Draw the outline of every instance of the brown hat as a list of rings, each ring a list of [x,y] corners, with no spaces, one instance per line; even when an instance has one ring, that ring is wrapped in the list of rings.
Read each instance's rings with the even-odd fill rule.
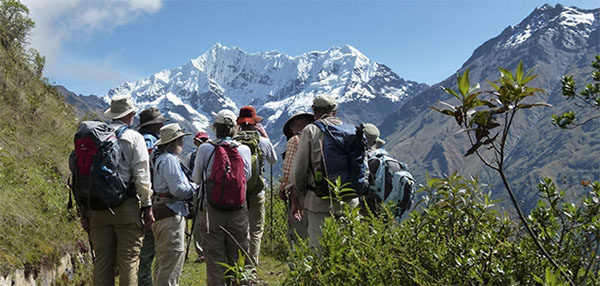
[[[111,99],[110,108],[104,112],[104,116],[111,119],[116,119],[121,118],[135,111],[136,109],[134,105],[133,100],[130,95],[117,95]]]
[[[313,101],[313,105],[314,107],[325,108],[334,108],[336,107],[336,103],[335,99],[328,95],[318,95]]]
[[[183,136],[190,135],[191,135],[191,133],[185,132],[185,130],[180,127],[178,123],[172,123],[164,126],[160,129],[160,138],[155,144],[155,146],[166,144],[175,140]]]
[[[237,119],[237,124],[243,124],[241,123],[251,124],[255,124],[260,122],[264,119],[261,117],[256,115],[255,107],[251,106],[245,106],[240,109],[239,115]]]
[[[141,127],[153,124],[162,123],[166,121],[168,121],[168,119],[164,118],[159,109],[154,107],[150,107],[140,112],[139,116],[140,120],[140,123],[138,127]]]
[[[301,113],[297,113],[288,119],[285,123],[283,127],[283,132],[287,139],[291,138],[295,134],[292,134],[291,125],[294,120],[302,118],[308,120],[309,122],[313,122],[314,120],[314,115],[310,113],[309,113],[299,112]]]

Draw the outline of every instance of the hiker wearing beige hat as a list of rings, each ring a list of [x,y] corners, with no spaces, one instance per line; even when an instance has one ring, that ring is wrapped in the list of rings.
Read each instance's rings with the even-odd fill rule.
[[[222,285],[228,282],[222,279],[226,269],[218,263],[236,264],[238,257],[238,252],[248,253],[249,236],[248,229],[248,210],[246,206],[246,179],[251,177],[252,170],[250,148],[232,139],[237,133],[237,117],[233,111],[224,109],[218,112],[212,126],[215,132],[216,140],[207,141],[211,144],[201,144],[198,148],[192,178],[198,184],[202,184],[199,208],[196,219],[200,221],[200,226],[202,233],[202,246],[206,265],[207,285]],[[250,264],[250,259],[246,257],[246,265]]]
[[[163,126],[160,130],[160,139],[155,143],[156,149],[152,157],[154,169],[153,183],[155,194],[153,201],[153,207],[156,221],[152,226],[155,242],[156,261],[154,265],[153,279],[154,285],[178,285],[184,261],[186,216],[190,213],[186,200],[191,200],[196,187],[185,175],[177,155],[183,150],[183,137],[192,134],[185,132],[176,122]]]
[[[316,194],[317,186],[317,173],[324,174],[324,162],[322,149],[324,134],[322,130],[315,124],[321,124],[324,126],[337,126],[343,124],[342,120],[336,117],[335,118],[337,105],[335,99],[328,95],[319,95],[313,101],[312,109],[314,113],[315,119],[315,123],[306,125],[302,131],[292,170],[293,186],[293,190],[298,198],[304,198],[301,204],[303,208],[302,213],[308,217],[308,233],[310,246],[316,249],[319,249],[319,239],[322,234],[321,227],[325,219],[333,214],[340,213],[341,207],[340,201],[326,199],[321,197]],[[358,207],[358,198],[347,198],[343,200],[351,207]],[[291,213],[301,213],[298,209],[293,208]]]
[[[374,125],[370,123],[366,123],[368,124],[364,124],[364,128],[363,130],[365,135],[367,139],[367,149],[370,150],[375,150],[381,148],[382,148],[385,143],[385,141],[379,137],[380,133],[379,129]]]
[[[96,256],[94,261],[93,278],[93,285],[113,285],[116,270],[118,267],[120,285],[137,285],[137,276],[140,250],[143,237],[142,226],[139,224],[141,217],[148,228],[154,220],[150,198],[152,194],[149,167],[149,157],[143,137],[140,133],[131,129],[126,129],[118,140],[122,156],[117,171],[124,181],[128,183],[130,188],[136,190],[130,192],[130,198],[122,204],[111,209],[91,209],[90,214],[90,236]],[[132,126],[136,108],[130,96],[114,96],[111,100],[110,108],[105,111],[104,115],[113,121],[108,125],[117,131],[122,125]]]
[[[149,155],[151,155],[155,147],[154,145],[159,138],[159,132],[162,127],[164,122],[168,121],[156,107],[150,107],[140,112],[139,117],[139,132],[143,135]],[[138,273],[138,286],[152,286],[152,266],[155,254],[154,247],[155,249],[154,237],[151,228],[144,229],[144,236],[143,243],[140,254],[140,263]],[[151,178],[153,173],[152,163],[150,166]]]
[[[293,184],[290,176],[298,145],[302,129],[307,125],[314,121],[314,115],[309,113],[296,113],[283,125],[283,133],[288,139],[286,146],[285,156],[283,166],[283,173],[280,182],[279,197],[286,201],[288,226],[287,237],[289,243],[292,248],[299,239],[305,239],[309,236],[307,232],[308,222],[306,216],[302,216],[300,202],[304,198],[298,198],[296,192],[292,192]],[[293,214],[292,209],[297,210],[297,212]]]
[[[251,176],[247,181],[247,188],[246,197],[249,216],[249,224],[250,238],[249,253],[255,264],[258,264],[262,237],[264,231],[265,209],[265,191],[266,181],[263,174],[263,169],[264,163],[274,164],[277,160],[277,156],[273,146],[269,139],[267,134],[260,124],[263,118],[257,115],[254,106],[244,106],[240,110],[236,121],[239,127],[240,131],[233,139],[250,147],[252,162],[252,172]]]

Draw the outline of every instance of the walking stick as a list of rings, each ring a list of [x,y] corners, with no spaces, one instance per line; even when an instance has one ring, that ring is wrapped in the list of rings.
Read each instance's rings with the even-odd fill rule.
[[[270,190],[271,188],[270,197],[270,220],[271,244],[271,252],[273,252],[273,245],[274,233],[273,229],[274,225],[273,210],[273,164],[270,164]]]
[[[196,224],[196,217],[197,219],[199,208],[201,211],[201,206],[199,206],[203,203],[204,189],[204,179],[197,191],[196,203],[194,207],[194,211],[192,221],[192,225],[190,231],[188,242],[186,249],[184,261],[188,260],[190,246],[192,243],[192,236],[193,236]],[[188,169],[184,164],[180,164],[184,174],[188,179],[191,183],[193,181],[191,177],[192,171]]]

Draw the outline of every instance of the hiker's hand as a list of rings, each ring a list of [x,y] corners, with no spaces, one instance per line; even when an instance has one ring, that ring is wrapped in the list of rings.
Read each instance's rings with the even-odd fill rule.
[[[269,136],[268,136],[266,131],[262,125],[263,124],[257,123],[255,126],[256,131],[258,131],[258,132],[261,136],[265,138],[269,138]]]
[[[155,220],[152,209],[151,207],[148,207],[144,209],[143,217],[144,223],[144,228],[149,229],[150,229],[151,225],[155,222]]]
[[[302,210],[302,208],[297,197],[297,195],[296,197],[292,191],[291,198],[291,207],[290,212],[291,210],[292,217],[298,221],[301,221],[303,215]]]
[[[90,225],[89,224],[89,220],[85,218],[81,217],[80,221],[81,223],[81,225],[84,231],[89,232]]]

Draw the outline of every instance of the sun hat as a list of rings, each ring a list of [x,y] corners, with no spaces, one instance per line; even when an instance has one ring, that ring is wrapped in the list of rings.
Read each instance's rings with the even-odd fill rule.
[[[336,106],[336,101],[331,96],[327,95],[318,95],[313,101],[313,105],[314,107],[325,108],[335,108]]]
[[[202,140],[200,139],[209,139],[209,137],[207,133],[203,131],[199,131],[194,137],[194,140],[199,142],[202,143]]]
[[[168,119],[164,118],[162,114],[159,110],[159,109],[154,107],[150,107],[140,112],[139,116],[140,120],[140,123],[138,127],[141,127],[153,124],[162,123],[166,121],[168,121]]]
[[[283,127],[283,132],[287,139],[291,138],[295,134],[292,134],[291,125],[293,121],[297,119],[304,118],[308,120],[309,122],[313,122],[314,120],[314,115],[310,113],[302,112],[300,112],[295,114],[286,121]]]
[[[255,124],[260,122],[264,119],[261,117],[256,115],[256,111],[254,107],[252,106],[245,106],[240,109],[239,115],[237,119],[237,124],[243,124],[241,123],[251,124]]]
[[[134,105],[133,100],[130,95],[117,95],[111,99],[110,108],[104,112],[104,116],[111,119],[116,119],[121,118],[135,111],[136,109]]]
[[[369,123],[365,124],[363,130],[365,135],[367,139],[367,143],[370,148],[373,149],[381,148],[385,143],[384,139],[379,138],[380,132],[378,128],[374,125]]]
[[[160,138],[155,144],[155,146],[166,144],[186,135],[191,135],[191,133],[185,132],[185,130],[184,129],[180,127],[178,123],[173,123],[163,126],[160,130]]]
[[[224,110],[219,111],[215,119],[215,123],[220,124],[222,124],[230,126],[235,126],[236,121],[237,117],[233,111],[226,109],[222,109]]]

